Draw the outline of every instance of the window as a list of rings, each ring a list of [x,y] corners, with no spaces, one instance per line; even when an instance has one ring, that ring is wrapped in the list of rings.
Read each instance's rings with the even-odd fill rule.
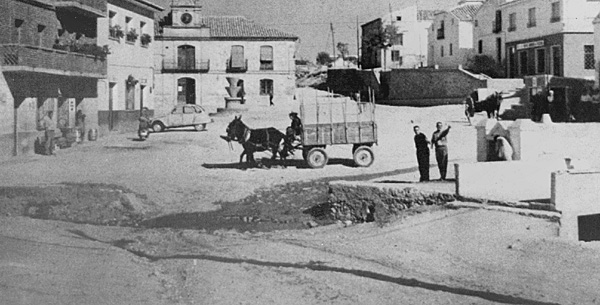
[[[562,57],[561,50],[559,46],[552,46],[551,51],[552,49],[552,63],[551,65],[552,69],[551,74],[557,76],[561,76],[562,74],[561,67],[562,69]]]
[[[132,17],[126,17],[126,31],[128,32],[132,29],[131,26]]]
[[[560,6],[560,2],[553,2],[551,5],[551,17],[550,22],[559,22],[561,19]]]
[[[545,72],[545,64],[546,66],[545,57],[545,49],[541,48],[543,49],[537,49],[535,50],[536,60],[536,73],[539,74],[544,74]]]
[[[493,23],[493,33],[498,33],[502,31],[502,14],[500,10],[496,10],[495,15],[495,19]]]
[[[441,57],[444,57],[444,47],[442,46],[441,45],[440,50]]]
[[[398,62],[401,57],[400,56],[400,51],[398,50],[392,50],[391,53],[391,60],[394,62]]]
[[[261,46],[260,49],[260,70],[272,70],[274,69],[273,64],[273,47],[271,46]]]
[[[244,47],[239,45],[236,45],[231,47],[231,56],[229,64],[229,68],[238,69],[242,69],[246,67],[245,62],[244,51]]]
[[[398,33],[398,34],[393,36],[392,44],[395,45],[403,45],[403,33]]]
[[[513,13],[509,14],[509,24],[508,31],[515,31],[517,29],[516,22],[516,13]]]
[[[192,106],[184,106],[183,109],[183,113],[186,114],[191,114],[196,112],[194,107]]]
[[[527,26],[528,28],[535,27],[536,25],[536,8],[529,8],[528,13],[528,22]]]
[[[40,24],[39,23],[37,27],[38,37],[38,44],[39,46],[43,46],[44,35],[44,31],[46,27],[45,25]]]
[[[116,12],[112,11],[109,11],[109,26],[111,27],[115,25],[115,20]]]
[[[269,79],[261,79],[260,82],[260,95],[268,95],[273,93],[273,80]]]
[[[402,21],[402,17],[401,16],[397,16],[396,19],[396,21]]]
[[[24,21],[25,20],[19,19],[15,19],[14,24],[15,31],[14,34],[14,41],[17,43],[21,43],[22,33],[22,28]]]
[[[484,41],[480,40],[478,42],[478,53],[481,54],[483,53],[483,42]]]
[[[585,45],[584,48],[584,69],[594,69],[595,65],[594,52],[594,46],[592,45]]]
[[[519,53],[519,69],[521,76],[528,75],[528,55],[527,51],[522,51],[520,52]]]
[[[440,22],[440,26],[437,31],[437,40],[444,39],[445,35],[445,29],[444,20],[441,20]]]
[[[449,45],[449,55],[452,56],[453,54],[453,45],[451,42]]]
[[[474,22],[474,26],[477,27],[478,27],[478,20],[475,20]]]
[[[145,27],[146,23],[144,22],[140,22],[140,35],[143,35],[145,32]]]

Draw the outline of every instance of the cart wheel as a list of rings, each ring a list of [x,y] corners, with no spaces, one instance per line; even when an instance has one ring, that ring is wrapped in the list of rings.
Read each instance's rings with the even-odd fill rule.
[[[374,156],[373,152],[370,147],[364,146],[360,146],[362,147],[357,148],[354,153],[353,155],[353,159],[357,166],[362,167],[369,167],[374,161]]]
[[[308,165],[312,168],[322,168],[327,164],[328,160],[328,158],[324,150],[320,148],[313,148],[308,151],[306,158],[306,161]]]

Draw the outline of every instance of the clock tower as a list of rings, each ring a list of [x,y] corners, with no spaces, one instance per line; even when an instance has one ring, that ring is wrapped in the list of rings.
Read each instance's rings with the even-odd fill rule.
[[[175,27],[201,27],[200,21],[201,11],[202,5],[197,4],[198,0],[174,0],[171,6],[172,10],[172,25]]]

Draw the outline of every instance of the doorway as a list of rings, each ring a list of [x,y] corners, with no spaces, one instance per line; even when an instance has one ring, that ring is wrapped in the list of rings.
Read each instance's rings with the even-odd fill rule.
[[[182,78],[178,79],[177,90],[177,100],[178,104],[196,104],[196,100],[195,93],[196,90],[195,81],[193,78]]]
[[[583,241],[596,241],[600,240],[600,214],[594,214],[590,215],[578,216],[578,236],[579,236],[578,240]]]

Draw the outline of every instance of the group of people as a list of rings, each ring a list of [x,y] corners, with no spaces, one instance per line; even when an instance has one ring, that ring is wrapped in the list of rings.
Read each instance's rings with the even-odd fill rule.
[[[420,176],[420,182],[429,181],[429,173],[430,149],[435,148],[435,154],[440,176],[440,180],[446,180],[448,157],[447,136],[450,130],[451,126],[447,126],[444,130],[442,122],[436,122],[436,130],[432,135],[430,142],[426,135],[421,132],[419,126],[414,126],[413,130],[415,134],[414,139]]]

